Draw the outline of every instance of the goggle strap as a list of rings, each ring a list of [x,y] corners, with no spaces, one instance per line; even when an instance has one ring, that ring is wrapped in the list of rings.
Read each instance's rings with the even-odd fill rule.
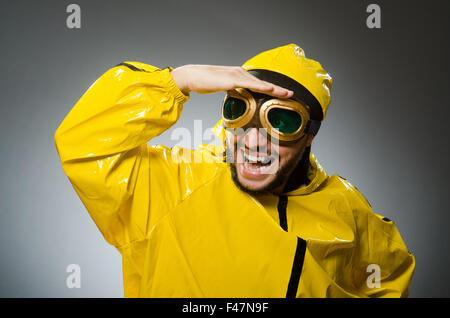
[[[305,133],[307,134],[311,134],[315,136],[318,132],[321,125],[321,121],[315,120],[309,120],[306,127],[305,128]]]
[[[323,111],[320,103],[312,93],[305,87],[301,84],[289,77],[283,74],[276,72],[263,69],[252,69],[247,71],[254,76],[260,79],[280,86],[294,91],[293,99],[296,99],[305,103],[310,109],[311,118],[315,120],[323,120]]]

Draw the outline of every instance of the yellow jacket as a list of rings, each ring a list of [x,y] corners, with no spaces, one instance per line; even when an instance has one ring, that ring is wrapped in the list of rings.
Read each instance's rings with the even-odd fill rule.
[[[176,147],[148,146],[147,142],[167,130],[177,121],[188,98],[177,87],[170,74],[171,68],[162,69],[136,62],[128,62],[109,70],[94,83],[69,113],[56,132],[55,142],[64,170],[83,203],[107,241],[118,249],[123,257],[124,288],[126,297],[396,297],[407,296],[415,264],[414,257],[408,251],[393,222],[374,213],[366,200],[350,183],[336,175],[328,176],[311,153],[308,185],[280,196],[268,195],[255,198],[241,191],[234,185],[227,165],[215,147],[201,144],[196,151]],[[379,265],[379,286],[367,283],[373,276],[369,264]],[[192,159],[200,155],[204,162]]]

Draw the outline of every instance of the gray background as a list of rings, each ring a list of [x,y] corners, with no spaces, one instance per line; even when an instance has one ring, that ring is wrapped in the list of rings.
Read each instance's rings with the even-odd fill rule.
[[[448,189],[449,171],[448,133],[446,128],[449,114],[448,75],[449,1],[430,1],[428,5],[406,1],[373,1],[382,7],[382,29],[376,30],[365,27],[367,1],[76,1],[81,7],[82,29],[67,29],[66,22],[68,1],[1,1],[0,14],[1,51],[0,68],[1,141],[0,242],[0,297],[123,297],[121,258],[118,252],[105,242],[63,173],[53,140],[53,134],[65,116],[90,85],[107,69],[125,60],[137,60],[161,67],[193,63],[204,64],[239,65],[259,52],[289,43],[296,43],[304,49],[307,56],[318,60],[333,77],[332,102],[326,119],[313,145],[313,151],[328,173],[344,176],[366,196],[376,212],[394,220],[406,244],[417,260],[410,297],[450,297]],[[206,95],[193,94],[176,126],[192,129],[194,119],[203,119],[203,127],[211,127],[218,119],[222,94]],[[66,266],[72,263],[81,265],[81,289],[66,288]],[[150,142],[174,145],[169,132]]]

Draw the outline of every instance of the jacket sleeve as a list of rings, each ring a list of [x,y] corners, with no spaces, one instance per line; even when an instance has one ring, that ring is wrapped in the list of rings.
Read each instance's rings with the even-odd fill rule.
[[[344,179],[340,178],[333,190],[336,195],[328,206],[329,217],[336,216],[336,230],[330,226],[329,230],[337,238],[333,240],[315,239],[308,240],[304,266],[302,270],[301,290],[309,290],[314,297],[339,297],[388,298],[407,297],[415,267],[415,258],[408,250],[394,222],[374,212],[371,206],[358,189]],[[330,179],[337,180],[334,175]]]
[[[357,254],[363,267],[353,269],[354,277],[360,277],[360,290],[366,297],[381,297],[385,298],[408,297],[410,286],[415,267],[415,258],[408,250],[394,222],[387,218],[374,212],[368,202],[358,190],[353,186],[353,193],[359,198],[354,200],[355,204],[355,213],[359,226],[357,231],[360,238],[360,252]]]
[[[97,80],[80,99],[61,124],[55,134],[55,144],[60,157],[63,169],[83,203],[107,241],[117,247],[144,239],[157,220],[186,195],[195,184],[191,165],[180,160],[189,155],[188,150],[178,148],[170,149],[161,146],[155,147],[148,146],[147,142],[170,128],[180,117],[183,103],[189,99],[177,87],[170,74],[171,68],[162,69],[136,62],[127,62],[110,69]]]
[[[368,297],[381,297],[385,298],[408,297],[411,283],[415,267],[415,257],[408,250],[395,224],[391,221],[379,215],[374,216],[380,220],[368,220],[369,229],[372,228],[372,232],[368,240],[368,248],[375,245],[369,253],[371,261],[365,268],[367,276],[363,290]],[[382,226],[375,224],[383,222]],[[378,285],[376,278],[380,279]]]

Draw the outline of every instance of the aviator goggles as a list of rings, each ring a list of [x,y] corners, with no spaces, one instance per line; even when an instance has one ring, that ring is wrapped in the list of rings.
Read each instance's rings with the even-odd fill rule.
[[[260,126],[266,129],[271,136],[281,141],[292,141],[297,140],[309,133],[315,135],[316,131],[311,123],[316,121],[310,120],[310,114],[306,105],[298,101],[290,99],[281,99],[273,98],[263,101],[258,110],[258,105],[257,101],[249,91],[241,88],[228,91],[223,103],[222,110],[222,118],[226,127],[231,128],[242,128],[254,123],[256,117],[259,117]]]

